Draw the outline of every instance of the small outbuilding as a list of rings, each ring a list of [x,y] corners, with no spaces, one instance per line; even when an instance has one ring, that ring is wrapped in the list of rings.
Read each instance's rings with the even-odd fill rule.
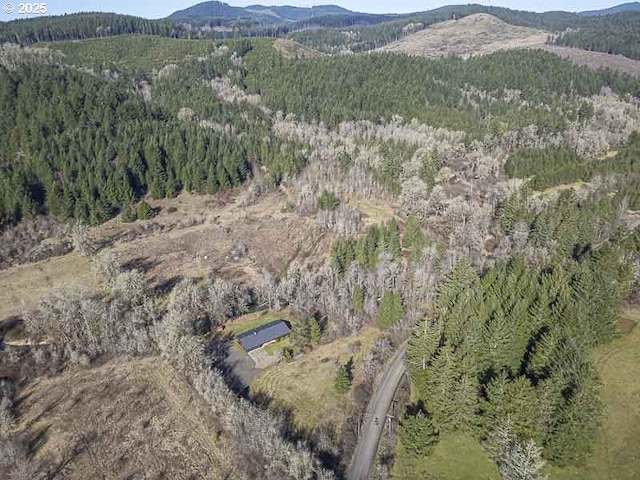
[[[290,334],[291,331],[289,326],[284,320],[276,320],[243,333],[236,336],[236,339],[246,352],[254,350],[261,347],[266,344],[273,342]]]

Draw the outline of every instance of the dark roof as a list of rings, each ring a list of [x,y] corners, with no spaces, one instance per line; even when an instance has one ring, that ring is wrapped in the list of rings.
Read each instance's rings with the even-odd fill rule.
[[[249,351],[258,348],[266,343],[276,340],[289,334],[290,330],[289,326],[283,320],[277,320],[243,333],[236,336],[236,339],[246,351]]]

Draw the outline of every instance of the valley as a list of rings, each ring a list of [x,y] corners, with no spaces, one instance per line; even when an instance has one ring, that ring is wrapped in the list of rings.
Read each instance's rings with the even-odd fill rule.
[[[634,51],[608,35],[612,28],[631,40],[640,36],[633,4],[602,12],[527,12],[477,5],[444,7],[426,12],[392,15],[366,14],[336,6],[298,7],[236,6],[209,1],[156,20],[102,13],[65,15],[0,23],[0,180],[0,480],[107,478],[209,478],[307,480],[422,479],[552,480],[636,478],[640,462],[631,448],[639,433],[637,364],[640,276],[640,61]]]

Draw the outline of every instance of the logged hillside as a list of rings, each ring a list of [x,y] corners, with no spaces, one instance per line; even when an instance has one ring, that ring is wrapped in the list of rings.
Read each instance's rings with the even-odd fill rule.
[[[532,28],[511,25],[489,14],[474,14],[458,20],[452,20],[436,24],[426,29],[409,35],[402,39],[384,46],[378,50],[432,58],[454,54],[465,57],[490,53],[501,50],[536,47],[544,44],[547,40],[550,33]]]

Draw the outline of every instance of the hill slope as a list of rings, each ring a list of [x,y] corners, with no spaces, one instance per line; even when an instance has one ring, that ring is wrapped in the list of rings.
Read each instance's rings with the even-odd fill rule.
[[[282,24],[299,21],[322,16],[355,14],[356,13],[335,5],[324,5],[308,7],[251,5],[245,8],[241,7],[235,7],[219,1],[209,1],[200,3],[186,9],[174,12],[167,19],[185,22],[196,22],[208,19],[241,20],[248,20],[271,24]]]
[[[427,29],[420,31],[380,48],[379,50],[432,58],[453,54],[465,57],[490,53],[501,50],[538,46],[544,44],[548,36],[548,32],[531,28],[511,25],[491,15],[481,13],[468,16],[458,20],[451,20],[437,24]]]
[[[640,2],[630,2],[611,7],[606,9],[595,10],[579,12],[578,15],[581,16],[600,16],[614,14],[623,12],[634,11],[640,11]]]

